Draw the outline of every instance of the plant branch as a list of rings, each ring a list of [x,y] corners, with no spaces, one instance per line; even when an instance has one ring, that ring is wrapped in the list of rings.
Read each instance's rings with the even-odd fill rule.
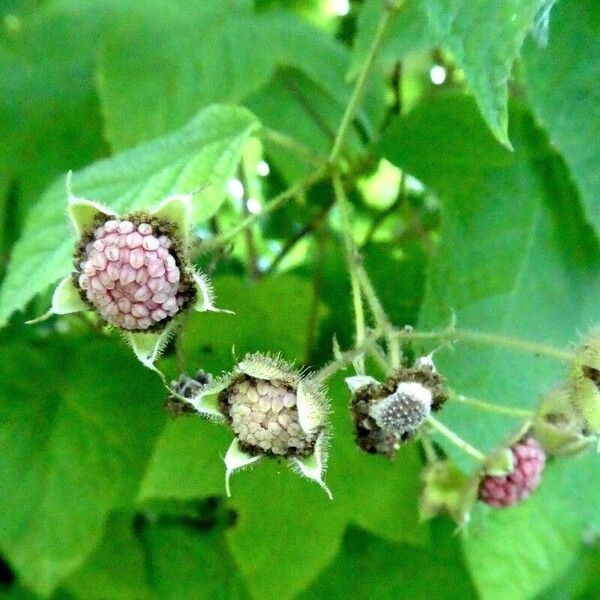
[[[459,329],[455,328],[453,324],[441,331],[422,332],[411,330],[395,330],[392,335],[401,341],[420,340],[436,340],[461,341],[476,344],[510,348],[527,353],[546,356],[562,361],[570,362],[574,360],[575,353],[545,344],[498,334]]]
[[[323,240],[322,230],[318,230],[317,235],[317,255],[313,278],[311,303],[307,327],[306,346],[305,356],[306,358],[306,363],[310,363],[317,336],[322,283],[323,279],[323,272],[325,264],[325,250]]]
[[[455,433],[432,416],[428,416],[427,422],[435,429],[457,447],[470,456],[479,462],[483,462],[485,459],[485,455],[480,451],[468,443]]]
[[[232,242],[243,230],[252,225],[266,215],[280,208],[292,198],[303,191],[307,189],[317,182],[324,178],[327,172],[327,168],[323,167],[316,170],[310,175],[289,188],[274,198],[271,202],[266,205],[260,213],[250,214],[235,226],[229,230],[212,239],[206,240],[202,240],[199,245],[199,251],[205,252],[225,246]]]
[[[472,406],[480,410],[501,414],[518,418],[531,418],[534,414],[534,412],[530,410],[506,407],[490,403],[474,398],[465,396],[457,393],[451,390],[450,399],[468,405]]]
[[[388,333],[393,339],[401,341],[430,340],[449,340],[463,339],[470,340],[474,336],[478,343],[487,344],[492,346],[497,345],[558,359],[562,361],[572,361],[575,357],[574,353],[530,341],[490,334],[479,335],[479,332],[455,329],[453,325],[444,330],[425,332],[408,329],[393,329]],[[333,375],[339,370],[344,368],[363,352],[371,351],[385,334],[383,328],[379,327],[377,329],[367,333],[363,343],[352,350],[343,353],[339,358],[325,366],[318,373],[318,378],[324,381]],[[523,417],[531,416],[528,411],[524,411]],[[508,411],[516,411],[521,409],[501,409]],[[498,339],[502,339],[502,343],[497,344]]]
[[[371,349],[377,343],[377,339],[382,335],[382,331],[373,331],[366,334],[365,338],[361,345],[344,352],[336,359],[322,367],[315,375],[316,382],[324,382],[341,370],[345,368],[352,363],[355,359]]]
[[[251,280],[257,280],[260,274],[258,267],[258,256],[255,243],[253,226],[249,226],[244,229],[243,234],[245,239],[247,259],[249,276]],[[252,196],[254,187],[248,163],[248,157],[243,155],[240,170],[240,177],[243,183],[243,187],[245,194],[242,200],[242,213],[245,219],[251,214],[248,208],[247,198]]]
[[[371,68],[382,43],[384,35],[392,19],[396,12],[404,2],[402,0],[399,2],[386,2],[386,10],[377,29],[367,56],[358,75],[355,86],[349,100],[333,144],[329,158],[331,163],[335,163],[341,151],[343,143],[349,127],[354,117],[364,89],[368,74]]]
[[[374,317],[378,327],[382,329],[385,334],[390,365],[394,369],[400,367],[401,363],[401,357],[399,344],[394,334],[394,328],[387,315],[379,299],[362,262],[356,264],[356,272],[359,283],[364,294],[370,309]]]
[[[326,163],[327,157],[319,154],[314,151],[295,139],[280,132],[269,128],[262,128],[259,135],[263,140],[291,151],[308,164],[318,167]]]
[[[336,173],[333,178],[333,182],[335,195],[340,211],[342,229],[345,251],[347,265],[349,270],[356,330],[355,345],[360,346],[363,342],[365,338],[365,323],[364,310],[358,276],[356,267],[358,262],[356,258],[357,252],[352,236],[352,232],[349,211],[349,203],[340,176]],[[361,355],[357,357],[357,370],[364,375],[364,356]]]

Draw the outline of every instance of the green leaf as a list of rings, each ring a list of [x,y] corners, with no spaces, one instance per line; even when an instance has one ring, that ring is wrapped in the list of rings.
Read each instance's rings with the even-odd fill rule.
[[[255,92],[271,93],[270,82],[277,71],[291,69],[299,73],[310,88],[299,92],[308,99],[309,107],[314,104],[313,91],[333,102],[340,112],[334,131],[350,93],[350,86],[345,79],[348,57],[344,47],[322,31],[288,12],[276,11],[255,15],[249,1],[237,2],[233,7],[228,3],[190,3],[186,0],[178,0],[165,6],[163,2],[144,2],[128,9],[137,26],[133,30],[127,21],[106,34],[100,61],[100,93],[107,121],[107,134],[113,148],[122,149],[180,126],[202,106],[213,102],[247,104],[263,121],[262,104],[269,115],[267,97],[261,102],[249,100]],[[374,98],[369,112],[361,106],[357,116],[365,130],[373,131],[373,120],[381,119],[383,112],[383,90],[379,86],[378,103]],[[295,85],[291,84],[294,89],[285,91],[293,97],[282,102],[281,107],[286,109],[296,94]],[[321,107],[312,114],[312,119],[320,121]],[[289,122],[284,121],[283,131],[289,133]],[[156,18],[157,5],[162,17]],[[315,149],[320,148],[317,136]]]
[[[99,32],[98,13],[85,19],[86,9],[82,3],[74,3],[69,12],[55,8],[35,7],[30,2],[20,10],[16,7],[0,29],[0,91],[2,98],[0,105],[0,171],[18,185],[18,190],[23,199],[18,208],[20,224],[28,206],[52,180],[67,169],[76,169],[105,154],[105,144],[102,138],[100,109],[95,91],[94,70],[95,41]]]
[[[213,314],[209,322],[200,315],[192,315],[183,337],[183,347],[188,363],[194,369],[201,368],[216,373],[229,369],[248,352],[280,353],[285,358],[301,365],[304,355],[311,303],[311,287],[305,280],[292,274],[264,279],[257,283],[246,282],[235,276],[223,276],[215,278],[214,283],[217,302],[233,311],[235,315]]]
[[[406,447],[395,463],[359,453],[354,446],[350,420],[344,407],[350,399],[344,382],[339,378],[331,387],[332,404],[337,408],[332,418],[335,438],[325,479],[335,496],[331,502],[317,485],[292,473],[284,463],[264,459],[251,468],[234,475],[231,482],[232,497],[229,503],[239,512],[238,522],[227,533],[228,545],[254,596],[261,598],[290,598],[309,585],[314,578],[336,555],[346,523],[354,522],[389,539],[423,543],[428,533],[418,526],[417,503],[420,462],[415,446]],[[290,275],[267,279],[246,287],[240,280],[230,277],[216,279],[217,297],[236,310],[236,316],[219,324],[219,316],[196,326],[192,320],[184,340],[184,350],[191,364],[215,372],[232,367],[231,344],[236,343],[236,355],[255,350],[281,352],[284,358],[301,361],[305,350],[305,333],[309,320],[311,297],[309,283]],[[160,439],[141,488],[140,500],[145,504],[161,499],[186,500],[224,493],[224,455],[233,437],[224,426],[191,416],[171,423]]]
[[[143,549],[135,533],[135,524],[129,515],[118,513],[110,517],[106,526],[102,540],[85,562],[65,583],[64,588],[79,598],[90,600],[150,600],[151,592],[147,579],[146,558]]]
[[[553,9],[550,33],[550,42],[547,47],[541,47],[533,42],[526,43],[523,64],[524,79],[527,87],[527,95],[537,118],[548,132],[551,143],[559,152],[565,161],[578,188],[589,218],[596,229],[600,233],[600,179],[597,166],[600,161],[600,143],[597,133],[600,123],[600,104],[598,100],[598,73],[600,69],[600,49],[597,42],[600,32],[600,20],[596,3],[591,0],[577,2],[561,2]]]
[[[170,421],[159,438],[140,488],[139,499],[143,504],[157,498],[162,499],[189,500],[197,497],[213,495],[224,495],[225,468],[223,458],[232,438],[230,433],[223,427],[217,424],[200,418],[196,414]]]
[[[150,0],[143,3],[127,0],[118,9],[118,18],[113,18],[106,24],[99,50],[99,92],[105,118],[106,135],[113,149],[119,151],[156,137],[164,135],[182,126],[194,116],[201,107],[214,103],[234,103],[240,98],[231,93],[235,82],[230,82],[232,60],[241,60],[248,69],[246,74],[250,89],[256,85],[253,81],[258,68],[246,60],[246,52],[236,53],[232,37],[227,35],[227,25],[235,19],[245,21],[251,3],[247,0],[236,0],[230,3],[190,3],[186,0],[176,0],[166,4],[159,0]],[[243,33],[240,43],[248,43],[247,33]],[[132,20],[137,24],[135,28],[131,27]]]
[[[154,208],[161,199],[172,193],[182,193],[196,190],[202,186],[209,186],[194,196],[194,222],[204,221],[216,212],[224,199],[226,183],[235,171],[245,142],[257,126],[255,118],[245,109],[219,106],[212,106],[203,110],[183,128],[174,133],[96,163],[75,174],[72,184],[74,193],[102,203],[118,211],[129,212],[136,210]],[[22,237],[16,245],[0,295],[0,326],[4,324],[13,312],[23,307],[33,297],[70,271],[74,240],[69,230],[65,214],[66,198],[65,181],[62,177],[46,193],[30,212]]]
[[[427,8],[432,25],[447,48],[453,55],[459,67],[464,70],[466,80],[489,127],[500,142],[510,149],[511,145],[508,135],[508,82],[514,61],[518,58],[526,34],[532,29],[535,17],[544,0],[484,0],[476,2],[469,0],[427,0]]]
[[[436,35],[429,21],[426,4],[421,0],[407,0],[399,11],[394,15],[386,32],[380,49],[376,59],[382,69],[389,70],[397,63],[413,53],[424,51],[433,48],[437,43]],[[369,51],[379,23],[385,14],[386,4],[380,0],[367,0],[363,4],[358,17],[357,32],[354,42],[350,75],[352,77],[356,76],[361,66],[365,61]]]
[[[475,591],[460,556],[457,540],[449,523],[436,522],[434,527],[435,537],[430,548],[425,549],[405,544],[393,544],[350,526],[345,533],[343,546],[335,560],[307,591],[299,596],[299,600],[314,598],[340,599],[347,598],[366,598],[386,600],[390,598],[404,598],[429,600],[433,598],[471,599],[475,597]]]
[[[598,319],[597,298],[600,291],[600,250],[594,233],[586,223],[577,193],[570,183],[563,163],[554,155],[528,115],[517,108],[510,113],[515,152],[506,159],[483,134],[473,135],[475,142],[471,147],[455,143],[457,136],[474,128],[472,105],[465,100],[442,97],[396,125],[381,147],[386,156],[441,192],[443,211],[439,253],[430,270],[426,297],[419,324],[425,329],[446,327],[454,311],[459,327],[564,347]],[[514,511],[493,513],[483,527],[494,527],[495,533],[478,545],[475,526],[466,546],[471,569],[483,598],[500,598],[509,580],[512,592],[502,597],[532,597],[569,565],[587,522],[600,511],[599,476],[592,457],[548,466],[548,485]],[[454,352],[439,351],[435,363],[456,391],[501,405],[534,408],[541,394],[554,386],[567,369],[549,358],[496,346],[456,343]],[[520,425],[519,421],[450,401],[439,417],[462,437],[484,451],[492,449]],[[451,445],[439,440],[463,468],[472,470],[475,466]],[[517,515],[528,515],[527,536],[513,536]],[[492,560],[491,552],[503,553],[503,560]],[[557,525],[542,527],[544,518]],[[488,561],[480,560],[484,552],[491,554]],[[449,110],[455,115],[451,122],[446,118]],[[463,185],[457,185],[461,168]],[[502,590],[497,585],[502,577],[504,582]],[[420,160],[429,151],[429,161]],[[433,143],[439,151],[431,154]],[[533,558],[523,558],[528,551]]]
[[[585,539],[578,557],[565,575],[556,581],[540,596],[540,600],[566,600],[572,598],[579,600],[590,600],[600,596],[600,543],[590,536],[590,539]]]
[[[333,559],[338,549],[345,526],[345,517],[337,508],[335,497],[333,503],[317,485],[291,472],[288,468],[273,461],[263,461],[250,471],[238,474],[232,484],[233,496],[230,503],[238,511],[238,523],[227,534],[229,547],[254,597],[264,599],[291,599],[301,590],[308,586],[319,572]],[[262,534],[269,530],[268,537]]]
[[[47,594],[80,565],[99,540],[109,512],[114,506],[129,504],[136,491],[154,439],[163,421],[159,410],[160,386],[146,370],[140,369],[129,354],[116,348],[114,343],[80,339],[73,345],[64,339],[39,341],[34,345],[5,345],[0,351],[4,374],[0,388],[0,486],[3,491],[0,502],[3,518],[0,530],[0,548],[27,586],[42,594]]]
[[[161,514],[154,513],[151,518],[123,513],[115,513],[109,521],[102,541],[83,566],[68,580],[63,589],[81,600],[147,600],[151,598],[172,599],[249,598],[227,547],[223,530],[218,521],[219,515],[209,510],[199,514],[204,507],[200,504],[192,506],[164,505]]]
[[[181,523],[160,523],[155,524],[147,524],[142,533],[152,571],[152,577],[154,597],[166,600],[198,600],[220,598],[225,598],[233,600],[249,598],[244,582],[240,576],[227,545],[223,532],[217,528],[203,532],[203,527],[194,527],[193,522],[185,521]]]

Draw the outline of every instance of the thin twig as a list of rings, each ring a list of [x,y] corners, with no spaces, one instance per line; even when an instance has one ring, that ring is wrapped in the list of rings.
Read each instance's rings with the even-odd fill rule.
[[[281,262],[296,245],[300,241],[309,234],[317,230],[329,213],[335,201],[332,198],[319,212],[311,221],[295,233],[292,237],[288,238],[282,248],[264,273],[266,275],[274,272]]]
[[[332,147],[329,158],[332,163],[336,161],[341,151],[343,143],[349,127],[354,117],[364,89],[369,71],[381,46],[384,35],[390,23],[396,12],[404,2],[387,2],[385,13],[379,24],[367,56],[358,75],[355,86],[349,100]]]
[[[319,154],[295,139],[280,132],[267,128],[262,128],[259,134],[262,139],[273,144],[291,151],[297,156],[309,164],[318,167],[326,163],[327,157]]]
[[[260,213],[251,214],[231,229],[210,240],[202,240],[200,247],[201,252],[207,252],[227,245],[236,238],[238,234],[268,214],[278,209],[295,196],[308,188],[325,177],[328,168],[323,167],[316,170],[310,175],[276,196],[271,202],[266,205]]]
[[[249,276],[251,280],[258,280],[260,273],[258,266],[258,257],[255,243],[253,227],[250,225],[243,230],[246,248],[247,259]],[[242,213],[245,219],[250,216],[247,199],[252,196],[252,183],[250,179],[250,175],[246,156],[242,157],[239,175],[243,183],[244,195],[242,199]]]
[[[377,341],[378,338],[382,335],[382,331],[373,331],[366,334],[364,341],[361,345],[342,353],[339,357],[321,368],[315,375],[316,382],[324,382],[341,370],[345,368],[349,365],[359,356],[370,350]]]
[[[518,418],[531,418],[534,414],[534,412],[530,410],[507,407],[486,402],[475,398],[462,395],[452,391],[450,395],[450,399],[466,405],[472,406],[480,410],[501,414]]]
[[[476,344],[510,348],[527,353],[546,356],[562,361],[571,362],[575,359],[575,353],[545,344],[499,334],[487,333],[469,330],[457,329],[453,325],[443,330],[435,331],[420,331],[400,329],[395,329],[391,335],[400,341],[433,340],[461,341]]]
[[[479,462],[485,461],[485,455],[467,442],[432,416],[429,416],[426,421],[435,429],[444,436],[457,447],[470,456]]]
[[[353,310],[355,318],[355,345],[360,346],[365,338],[365,320],[360,285],[357,272],[357,261],[355,257],[357,250],[352,235],[351,225],[349,213],[349,203],[339,174],[335,174],[333,180],[336,201],[340,210],[343,239],[344,243],[346,260],[348,267],[350,278],[353,306]],[[357,369],[362,375],[364,372],[364,357],[359,355],[356,359]]]
[[[314,272],[313,279],[311,303],[307,328],[305,358],[306,364],[310,364],[318,328],[319,317],[320,301],[324,267],[325,263],[325,255],[323,235],[322,234],[317,237],[317,257]]]

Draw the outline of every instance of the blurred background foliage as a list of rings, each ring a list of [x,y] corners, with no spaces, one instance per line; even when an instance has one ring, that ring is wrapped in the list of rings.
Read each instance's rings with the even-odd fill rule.
[[[208,181],[212,189],[197,204],[197,237],[203,241],[224,233],[311,173],[327,155],[385,9],[383,0],[170,0],[1,0],[0,9],[0,322],[0,598],[18,599],[277,598],[412,598],[555,599],[600,597],[600,475],[594,454],[550,463],[541,490],[523,505],[503,511],[476,511],[468,530],[458,533],[448,519],[421,522],[417,507],[423,458],[416,442],[403,447],[396,461],[360,454],[354,443],[342,373],[330,381],[334,431],[327,477],[334,501],[278,463],[265,463],[234,477],[232,499],[224,498],[222,458],[231,438],[224,428],[189,415],[173,419],[164,410],[165,393],[157,377],[137,363],[116,334],[99,329],[92,318],[71,316],[28,328],[22,322],[47,308],[51,284],[68,268],[72,241],[64,217],[64,174],[72,168],[79,191],[115,206],[149,205],[170,191],[186,191]],[[353,235],[388,314],[397,326],[444,327],[454,312],[460,326],[566,346],[600,320],[600,8],[594,0],[460,0],[408,0],[389,27],[341,152],[352,206]],[[325,179],[303,189],[280,209],[265,215],[226,246],[197,254],[197,264],[212,275],[220,306],[234,310],[236,316],[193,314],[160,363],[169,374],[230,370],[235,357],[257,349],[315,368],[330,360],[333,336],[344,349],[353,343],[353,314],[337,211],[330,183]],[[529,408],[564,375],[564,367],[538,356],[462,343],[438,353],[439,366],[455,390],[504,405]],[[511,431],[515,422],[450,403],[440,418],[472,443],[489,451]],[[466,472],[475,466],[445,447]],[[201,110],[214,103],[227,105],[208,116]]]

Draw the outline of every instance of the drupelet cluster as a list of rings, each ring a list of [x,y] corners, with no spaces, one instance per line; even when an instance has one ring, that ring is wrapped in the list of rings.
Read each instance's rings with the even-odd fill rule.
[[[131,331],[144,331],[175,316],[186,304],[191,284],[185,280],[185,274],[181,271],[171,238],[160,231],[159,226],[143,221],[109,219],[94,229],[86,240],[82,241],[77,259],[76,283],[86,299],[109,324]]]
[[[484,503],[497,508],[511,507],[528,497],[539,486],[545,463],[545,453],[536,439],[532,437],[527,437],[510,447],[514,461],[514,467],[512,472],[507,475],[497,476],[488,475],[481,481],[479,489],[479,497]]]
[[[283,456],[305,456],[313,452],[316,434],[303,431],[299,421],[296,391],[282,380],[262,380],[243,376],[220,395],[220,401],[223,413],[229,417],[231,426],[242,448],[250,452],[262,452],[267,454]]]

